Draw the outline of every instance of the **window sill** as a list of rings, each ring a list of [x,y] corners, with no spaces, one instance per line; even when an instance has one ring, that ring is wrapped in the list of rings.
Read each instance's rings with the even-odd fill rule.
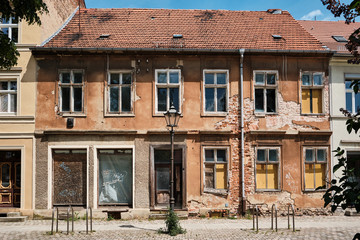
[[[201,117],[223,117],[228,115],[228,112],[205,112],[207,113],[203,113],[202,112]]]
[[[281,189],[256,189],[255,192],[258,193],[277,193],[281,192]]]
[[[306,189],[302,191],[304,192],[302,193],[323,193],[327,191],[327,189],[321,189],[317,190],[313,189]]]
[[[133,113],[114,113],[116,114],[110,113],[112,114],[105,114],[104,116],[105,118],[116,117],[135,117],[135,114]]]
[[[204,193],[217,194],[215,195],[227,196],[228,194],[228,190],[226,189],[206,189],[208,188],[204,189]]]
[[[254,112],[254,114],[256,117],[263,118],[267,116],[275,115],[276,116],[280,114],[276,113],[266,113]]]
[[[85,118],[86,116],[86,114],[84,113],[60,113],[60,116],[65,117],[74,117]]]
[[[326,116],[326,114],[324,113],[302,113],[299,115],[304,116]]]
[[[167,112],[155,112],[157,113],[153,113],[153,117],[164,117],[164,114]],[[183,117],[183,115],[181,111],[180,113],[180,117]]]

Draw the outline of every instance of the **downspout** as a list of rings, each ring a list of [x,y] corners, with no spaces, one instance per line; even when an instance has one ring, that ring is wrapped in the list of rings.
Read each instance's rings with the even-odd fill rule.
[[[240,104],[241,110],[240,125],[241,137],[241,150],[240,148],[241,154],[241,198],[242,214],[245,215],[246,209],[245,187],[244,178],[245,180],[244,173],[245,173],[244,168],[244,108],[243,87],[243,61],[244,57],[245,49],[239,49],[240,59]]]

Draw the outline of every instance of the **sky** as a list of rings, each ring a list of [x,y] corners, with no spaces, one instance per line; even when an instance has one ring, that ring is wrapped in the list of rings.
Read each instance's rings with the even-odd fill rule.
[[[334,18],[330,11],[326,9],[321,2],[321,0],[219,0],[205,0],[201,1],[187,0],[112,0],[85,0],[87,8],[156,8],[179,9],[213,9],[236,10],[241,10],[264,11],[275,8],[289,11],[295,19],[300,20],[323,20],[332,21],[343,20],[343,18]]]

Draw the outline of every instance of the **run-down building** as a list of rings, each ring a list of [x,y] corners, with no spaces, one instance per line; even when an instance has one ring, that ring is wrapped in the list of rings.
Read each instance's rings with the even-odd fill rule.
[[[347,24],[343,21],[332,22],[330,21],[299,21],[304,28],[326,46],[336,52],[330,61],[329,70],[330,74],[331,104],[330,109],[332,134],[332,147],[335,151],[338,147],[345,150],[344,157],[348,158],[348,169],[355,168],[356,179],[360,182],[360,140],[359,135],[353,132],[349,134],[346,129],[346,122],[348,118],[340,111],[340,107],[355,115],[360,109],[360,94],[355,94],[351,86],[351,81],[360,79],[360,66],[357,64],[349,64],[347,61],[353,57],[345,47],[349,37],[356,29],[360,28],[360,23],[355,23]],[[337,158],[332,153],[332,166],[338,163]],[[332,176],[334,177],[341,176],[341,169]]]
[[[36,74],[36,62],[29,48],[39,45],[52,35],[66,20],[70,15],[74,13],[79,3],[77,0],[66,0],[56,4],[52,1],[46,0],[49,12],[40,16],[42,25],[28,25],[25,21],[20,21],[14,17],[10,19],[0,18],[0,29],[5,34],[14,42],[20,54],[17,65],[9,69],[0,69],[0,178],[0,212],[2,216],[9,212],[21,212],[22,214],[31,216],[33,214],[35,194],[35,187],[34,176],[36,167],[34,162],[35,156],[35,140],[34,136],[35,126]],[[80,0],[81,6],[84,6],[84,2]]]
[[[328,63],[330,52],[300,26],[288,12],[279,10],[257,12],[214,10],[122,9],[81,9],[60,32],[44,45],[33,49],[38,64],[36,130],[36,208],[38,214],[48,214],[53,206],[69,205],[94,208],[95,213],[123,211],[121,218],[149,216],[151,211],[166,209],[169,201],[170,139],[163,114],[173,104],[182,115],[175,133],[175,208],[192,213],[206,213],[213,210],[225,209],[241,213],[252,204],[293,203],[299,208],[322,207],[321,194],[313,190],[323,183],[328,173],[330,128],[329,124]]]

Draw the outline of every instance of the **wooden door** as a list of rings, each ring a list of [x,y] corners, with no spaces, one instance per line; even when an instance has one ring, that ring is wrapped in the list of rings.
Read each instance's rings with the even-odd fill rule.
[[[21,185],[21,151],[0,151],[0,207],[20,207]]]

